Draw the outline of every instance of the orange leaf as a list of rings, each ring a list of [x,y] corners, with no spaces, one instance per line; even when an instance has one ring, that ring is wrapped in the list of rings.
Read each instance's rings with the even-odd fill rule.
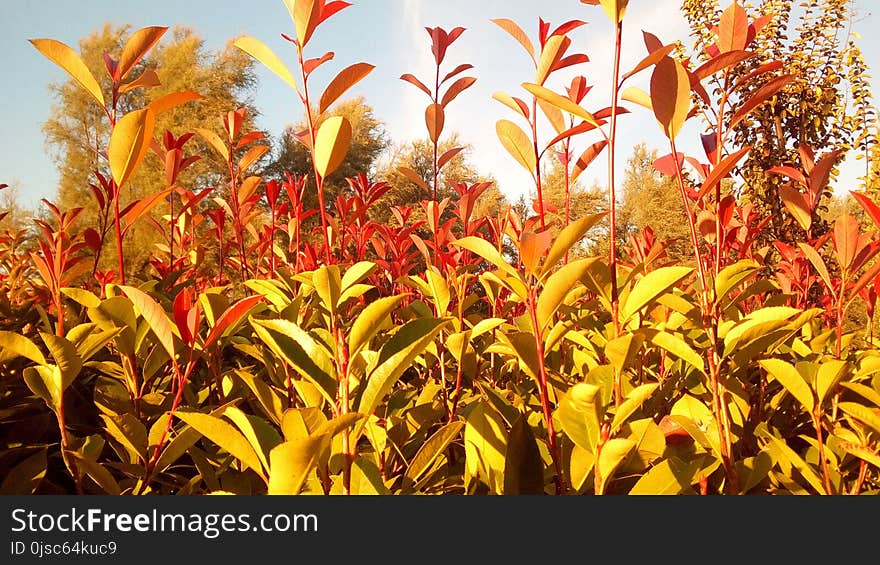
[[[718,28],[718,37],[717,46],[721,53],[732,51],[745,49],[748,43],[749,27],[748,17],[744,9],[735,1],[724,11],[721,17]]]
[[[223,159],[225,161],[229,161],[229,150],[218,134],[212,131],[202,128],[195,128],[196,133],[212,147]]]
[[[586,149],[577,160],[572,172],[571,179],[571,184],[575,183],[578,178],[586,169],[601,153],[608,143],[608,140],[602,140],[593,144]]]
[[[688,75],[681,63],[668,57],[661,60],[656,66],[651,79],[650,91],[654,114],[668,138],[673,139],[677,136],[686,121],[690,108],[690,83]]]
[[[791,213],[802,229],[807,230],[811,227],[812,218],[810,208],[804,198],[803,194],[795,188],[788,184],[779,187],[779,194],[787,210]]]
[[[157,116],[169,110],[189,102],[199,100],[203,98],[201,95],[192,91],[184,90],[170,93],[163,96],[149,103],[148,106]]]
[[[535,49],[530,39],[518,24],[509,19],[503,18],[493,19],[491,21],[500,27],[515,39],[526,51],[529,55],[531,59],[535,62]]]
[[[138,78],[133,80],[130,82],[123,84],[119,87],[119,93],[125,93],[133,90],[137,88],[161,86],[161,82],[155,70],[151,69],[146,69]]]
[[[243,173],[246,171],[264,155],[269,149],[269,147],[264,145],[255,145],[248,149],[248,151],[242,157],[239,162],[239,172]]]
[[[400,166],[396,169],[402,174],[409,180],[427,192],[431,192],[429,187],[425,181],[421,178],[417,172],[412,169],[404,166]]]
[[[122,186],[138,167],[149,149],[155,123],[155,113],[148,107],[141,110],[130,112],[117,121],[111,133],[108,149],[108,157],[113,178],[118,186]]]
[[[844,214],[836,220],[834,227],[833,239],[838,262],[842,270],[847,271],[852,264],[858,250],[859,238],[859,226],[857,221],[849,214]]]
[[[352,134],[352,128],[350,122],[342,116],[334,116],[323,122],[320,127],[315,139],[314,160],[316,171],[324,178],[338,168],[343,161],[350,145]]]
[[[63,43],[50,39],[31,39],[30,42],[47,58],[62,68],[84,88],[104,108],[105,104],[102,90],[97,81],[79,56],[69,47]]]
[[[165,27],[152,26],[143,28],[135,32],[127,41],[125,45],[115,72],[114,81],[118,82],[124,80],[132,69],[161,38],[169,28]]]
[[[437,104],[431,104],[426,108],[425,119],[431,141],[436,143],[442,133],[445,121],[445,113],[442,106]]]
[[[323,113],[348,90],[368,75],[376,66],[365,63],[356,63],[340,71],[327,87],[321,97],[319,105],[319,113]]]
[[[245,203],[257,190],[262,181],[262,178],[258,176],[250,176],[243,181],[239,189],[238,195],[237,195],[239,204]]]

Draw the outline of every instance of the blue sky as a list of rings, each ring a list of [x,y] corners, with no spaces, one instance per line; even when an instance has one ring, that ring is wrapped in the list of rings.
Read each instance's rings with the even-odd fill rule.
[[[502,191],[514,198],[530,189],[531,178],[504,151],[495,135],[495,122],[502,118],[515,119],[511,111],[490,98],[495,90],[521,95],[520,83],[531,80],[531,63],[518,44],[488,20],[501,17],[514,19],[534,38],[539,15],[554,24],[577,17],[590,23],[572,34],[575,50],[589,54],[591,62],[577,70],[596,86],[584,104],[593,110],[608,105],[611,27],[602,10],[572,0],[442,0],[350,0],[355,4],[322,26],[308,48],[312,57],[334,49],[337,57],[311,79],[321,87],[340,69],[359,60],[377,65],[377,69],[350,93],[363,94],[396,142],[425,136],[423,114],[427,96],[397,78],[406,72],[429,77],[432,64],[426,26],[465,27],[467,32],[449,50],[444,69],[466,62],[476,65],[477,84],[451,104],[445,132],[458,131],[463,141],[474,146],[469,159],[483,172],[495,176]],[[23,204],[32,205],[42,197],[53,198],[58,174],[45,148],[41,126],[49,114],[52,102],[47,83],[63,79],[66,75],[38,53],[26,39],[42,37],[58,39],[78,50],[78,40],[109,22],[134,26],[185,24],[195,29],[213,50],[240,34],[256,36],[275,50],[291,67],[295,63],[289,46],[279,35],[294,32],[282,0],[256,0],[248,3],[225,0],[153,0],[145,3],[126,0],[49,0],[30,2],[5,0],[3,8],[4,33],[0,35],[0,51],[5,55],[0,65],[5,86],[0,114],[5,132],[0,138],[0,182],[18,183]],[[624,68],[632,67],[644,54],[640,30],[652,31],[665,42],[680,38],[687,42],[687,25],[677,9],[681,0],[634,1],[627,14],[623,59]],[[279,79],[259,66],[255,103],[262,113],[257,126],[273,135],[301,117],[302,108],[294,93]],[[662,151],[667,147],[651,114],[638,108],[620,121],[621,170],[632,146],[641,141]],[[880,40],[868,31],[877,26],[879,14],[871,13],[877,0],[856,0],[862,16],[855,26],[870,69],[880,68]],[[857,177],[864,172],[864,161],[848,160],[836,187],[839,193],[857,187]],[[584,183],[605,182],[606,168],[599,161],[581,177]],[[700,156],[696,123],[682,135],[692,141],[679,149]],[[573,74],[562,74],[548,87],[560,88]],[[647,89],[648,72],[631,83]],[[582,146],[596,139],[583,139]]]

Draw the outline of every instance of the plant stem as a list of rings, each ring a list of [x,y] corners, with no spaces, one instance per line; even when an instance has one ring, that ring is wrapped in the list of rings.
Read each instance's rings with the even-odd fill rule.
[[[608,138],[608,180],[609,216],[609,260],[613,332],[613,338],[619,336],[621,330],[619,316],[619,296],[617,270],[616,230],[616,190],[615,186],[616,144],[617,118],[618,118],[617,103],[619,95],[620,81],[620,66],[622,42],[623,22],[617,22],[615,37],[615,47],[612,86],[612,97],[610,123],[610,130]],[[622,401],[621,375],[615,371],[613,386],[614,405],[619,406]]]

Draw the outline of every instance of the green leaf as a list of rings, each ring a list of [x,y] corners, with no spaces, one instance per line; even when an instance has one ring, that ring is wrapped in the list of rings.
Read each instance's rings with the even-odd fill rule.
[[[43,365],[47,364],[44,356],[37,346],[27,338],[22,335],[13,332],[5,331],[0,331],[0,363],[2,363],[19,357],[24,357],[38,364]]]
[[[771,442],[773,453],[777,458],[783,458],[790,465],[795,467],[815,491],[820,494],[825,494],[824,486],[822,481],[809,464],[807,463],[782,440],[773,435],[765,427],[757,429],[757,434],[766,438]]]
[[[773,465],[772,456],[765,450],[760,452],[754,457],[745,458],[736,465],[741,482],[741,489],[743,493],[746,493],[760,483],[767,476]]]
[[[406,472],[405,477],[414,482],[418,480],[423,474],[429,470],[434,462],[456,438],[466,423],[462,421],[454,421],[442,427],[423,443],[410,462]]]
[[[861,404],[853,402],[840,402],[838,405],[839,409],[855,419],[872,428],[875,432],[880,433],[880,414]]]
[[[82,472],[90,477],[103,489],[106,494],[116,496],[121,494],[122,490],[113,476],[105,466],[94,461],[75,452],[71,452],[76,459],[76,466],[78,471]]]
[[[280,425],[285,407],[286,403],[286,398],[284,398],[270,386],[260,379],[248,372],[236,369],[235,373],[248,387],[254,395],[262,408],[266,414],[275,424]]]
[[[271,350],[299,372],[304,377],[316,385],[326,400],[330,403],[334,403],[338,386],[333,361],[325,347],[318,342],[308,333],[295,324],[286,320],[259,320],[251,319],[252,326],[260,338]]]
[[[604,352],[610,363],[618,375],[622,374],[626,369],[632,366],[644,340],[644,335],[636,333],[626,333],[618,337],[607,342],[605,346]]]
[[[624,438],[614,438],[609,440],[602,446],[594,472],[600,473],[599,494],[604,494],[608,484],[616,471],[635,449],[636,445],[632,440]]]
[[[706,371],[703,358],[695,351],[682,339],[676,335],[668,332],[655,330],[651,328],[645,328],[640,331],[646,334],[652,344],[663,349],[687,363],[705,375]]]
[[[429,318],[421,318],[409,322],[400,328],[381,348],[375,369],[369,375],[358,405],[358,412],[367,415],[372,414],[378,406],[384,396],[389,393],[396,382],[411,365],[415,358],[424,352],[428,345],[448,322],[444,320]]]
[[[466,471],[466,483],[471,478],[481,478],[489,487],[491,493],[502,494],[505,464],[506,446],[506,431],[503,419],[500,414],[484,401],[479,401],[467,412],[464,436]]]
[[[795,367],[785,361],[778,359],[759,360],[759,363],[768,373],[772,377],[776,380],[805,408],[808,413],[812,413],[815,403],[812,391],[803,376],[799,373]]]
[[[264,469],[268,472],[269,468],[269,462],[266,456],[273,448],[282,443],[282,439],[275,429],[264,420],[254,416],[246,414],[240,409],[234,406],[230,406],[223,411],[223,415],[230,419],[243,434],[259,458]]]
[[[54,365],[41,365],[39,366],[25,368],[22,374],[26,384],[33,393],[45,401],[48,407],[57,413],[62,400],[62,378],[61,373],[58,367]]]
[[[861,446],[846,442],[841,442],[840,445],[845,451],[873,465],[878,468],[880,468],[880,455],[862,446]]]
[[[178,332],[169,319],[164,309],[151,297],[139,289],[128,286],[120,286],[121,289],[131,301],[135,308],[146,321],[156,336],[160,344],[168,354],[171,359],[175,359],[174,337]]]
[[[537,300],[536,313],[540,332],[552,323],[554,315],[570,292],[579,285],[579,281],[598,259],[594,258],[585,258],[568,263],[549,276]]]
[[[368,304],[358,316],[351,328],[349,335],[349,354],[351,358],[355,357],[363,348],[367,346],[372,338],[377,334],[391,314],[399,305],[405,296],[403,294],[381,298]]]
[[[744,259],[726,267],[720,271],[715,281],[716,303],[718,303],[726,298],[729,293],[758,271],[761,267],[755,261],[748,259]]]
[[[391,492],[382,481],[381,474],[377,466],[369,458],[362,456],[357,456],[354,461],[351,470],[350,491],[352,495],[389,495]]]
[[[175,414],[178,418],[191,426],[201,434],[253,470],[261,477],[266,477],[259,457],[247,439],[230,424],[218,417],[203,413],[179,410]]]
[[[586,216],[573,221],[562,229],[555,239],[548,253],[540,270],[540,277],[544,277],[575,245],[579,243],[589,230],[597,224],[606,214],[601,213]]]
[[[847,374],[847,363],[840,360],[830,359],[822,362],[816,375],[815,384],[816,392],[819,404],[822,404],[844,376]]]
[[[335,315],[337,307],[342,290],[341,275],[338,265],[323,265],[313,273],[313,282],[316,291],[325,307],[330,312],[331,316]]]
[[[653,395],[660,385],[656,383],[652,383],[639,386],[632,390],[627,397],[616,410],[611,425],[611,434],[615,433],[628,419],[634,413]]]
[[[148,439],[146,429],[141,421],[131,414],[112,415],[102,414],[106,431],[124,447],[133,457],[134,461],[146,462],[148,458],[147,452],[148,448]]]
[[[4,478],[0,487],[0,494],[18,495],[27,494],[32,494],[45,476],[47,469],[47,449],[44,448],[39,450],[26,458],[17,464],[10,470]]]
[[[346,269],[342,277],[341,284],[342,291],[348,290],[356,284],[361,282],[373,273],[377,271],[378,267],[376,263],[368,261],[362,261],[352,265]]]
[[[486,240],[482,238],[474,236],[469,236],[454,241],[453,245],[466,249],[476,254],[486,260],[513,277],[518,278],[518,273],[493,245]]]
[[[40,335],[55,360],[60,372],[61,378],[60,386],[62,394],[68,388],[79,374],[82,368],[82,361],[73,343],[62,337],[47,333],[40,332]]]
[[[647,274],[636,283],[622,308],[621,317],[625,321],[630,319],[633,315],[667,292],[692,272],[692,267],[671,266],[657,269]]]
[[[578,383],[566,392],[560,400],[557,413],[562,429],[576,445],[589,452],[595,454],[599,439],[603,411],[601,403],[600,387],[590,384]]]
[[[299,495],[310,473],[314,471],[322,454],[329,447],[329,438],[325,435],[303,437],[295,440],[286,441],[272,449],[270,453],[270,472],[268,494],[273,495]]]
[[[79,304],[87,308],[96,308],[100,306],[101,300],[94,294],[88,290],[77,288],[66,287],[60,289],[61,293],[72,299]]]
[[[669,495],[696,494],[690,486],[693,473],[692,467],[676,457],[671,457],[662,461],[653,467],[639,479],[630,491],[629,495]]]
[[[504,472],[503,495],[520,495],[543,494],[544,490],[543,470],[544,466],[536,440],[525,416],[521,414],[514,422],[508,434],[504,465]]]
[[[874,389],[862,384],[858,383],[843,382],[839,385],[852,391],[866,399],[872,401],[877,408],[880,408],[880,393]]]

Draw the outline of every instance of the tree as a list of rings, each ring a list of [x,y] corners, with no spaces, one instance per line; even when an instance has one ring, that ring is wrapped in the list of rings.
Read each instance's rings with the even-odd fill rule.
[[[154,129],[159,138],[168,129],[177,136],[200,127],[220,131],[220,116],[239,107],[249,108],[245,128],[252,128],[256,111],[247,98],[256,83],[253,59],[229,44],[217,52],[207,51],[203,40],[190,28],[176,26],[139,66],[155,70],[161,84],[155,87],[135,89],[123,95],[120,105],[122,112],[140,108],[166,94],[181,90],[192,90],[202,95],[204,99],[174,109],[159,116]],[[94,174],[96,170],[109,177],[105,154],[111,128],[102,111],[73,79],[49,86],[56,100],[51,113],[43,128],[60,174],[57,199],[61,208],[85,207],[80,225],[97,225],[97,208],[88,184],[97,182]],[[108,24],[79,43],[81,56],[108,96],[110,83],[103,59],[104,52],[117,59],[130,32],[129,26],[115,27]],[[199,155],[204,158],[181,174],[177,183],[191,190],[222,185],[224,167],[218,167],[213,151],[197,137],[186,146],[188,155]],[[121,205],[165,189],[164,164],[151,151],[139,170],[123,188]],[[127,234],[124,247],[128,264],[127,270],[136,273],[143,271],[160,236],[148,223],[140,222]],[[102,266],[113,267],[116,262],[109,259],[117,251],[106,245]],[[159,209],[154,213],[159,216],[165,210]]]
[[[418,184],[411,178],[399,170],[399,166],[413,170],[427,185],[433,176],[433,146],[427,138],[395,146],[390,159],[377,173],[376,177],[389,183],[393,187],[379,202],[373,211],[375,221],[387,222],[391,218],[390,207],[410,205],[414,207],[413,220],[425,218],[418,205],[419,201],[431,199],[431,194],[427,188]],[[438,178],[438,200],[448,197],[456,202],[456,194],[449,183],[464,183],[493,182],[492,186],[483,193],[475,209],[475,216],[494,215],[499,210],[506,207],[506,199],[495,184],[494,178],[481,175],[474,165],[469,161],[471,146],[462,144],[457,132],[452,132],[439,146],[439,155],[457,147],[463,147],[461,151],[449,160],[442,169]]]
[[[806,144],[820,153],[840,148],[837,165],[851,149],[867,156],[874,141],[872,134],[876,116],[865,61],[851,29],[854,18],[853,0],[809,0],[794,8],[795,0],[759,0],[753,11],[759,17],[766,17],[765,24],[757,33],[753,51],[757,56],[733,70],[740,75],[750,72],[756,64],[780,60],[782,72],[793,76],[793,80],[776,96],[734,127],[736,147],[752,146],[748,159],[739,169],[746,188],[744,196],[758,205],[761,212],[771,216],[768,233],[772,239],[791,239],[802,235],[790,215],[786,214],[777,189],[786,179],[766,173],[767,169],[782,164],[799,165],[797,147]],[[718,24],[721,12],[718,0],[683,0],[682,9],[690,24],[696,57],[705,61],[708,46],[714,42],[711,29]],[[754,82],[749,91],[740,93],[740,99],[745,100],[764,84],[767,80]],[[814,235],[818,235],[828,227],[824,224],[813,227]],[[826,202],[831,193],[826,191]]]
[[[342,116],[348,119],[352,126],[352,137],[351,144],[343,162],[324,182],[325,202],[332,206],[333,198],[347,187],[346,179],[355,177],[361,173],[373,175],[378,158],[388,148],[389,142],[384,123],[374,115],[372,107],[366,103],[364,97],[360,96],[337,104],[323,117]],[[268,179],[284,180],[286,173],[309,176],[305,197],[307,207],[316,208],[318,204],[313,175],[310,151],[297,139],[297,133],[306,129],[304,122],[286,128],[277,141],[276,156],[263,172]]]
[[[638,232],[650,225],[658,241],[671,241],[667,251],[670,256],[683,261],[691,260],[693,256],[687,221],[678,187],[674,178],[660,174],[653,165],[658,156],[657,150],[649,150],[643,142],[634,147],[632,156],[628,159],[623,181],[623,203],[620,209],[619,222],[622,230],[619,241],[626,241],[629,236]]]

